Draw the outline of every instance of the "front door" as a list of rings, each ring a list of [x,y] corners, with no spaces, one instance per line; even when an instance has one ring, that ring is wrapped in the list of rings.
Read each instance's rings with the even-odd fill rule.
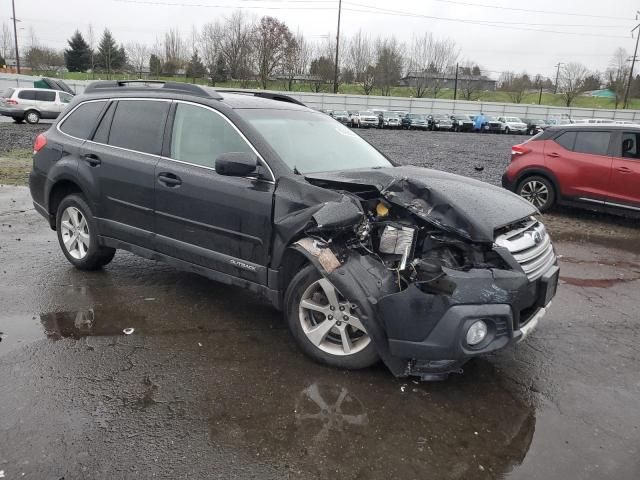
[[[606,131],[582,131],[568,130],[546,143],[544,149],[545,163],[550,170],[554,172],[560,184],[562,195],[571,199],[603,204],[607,196],[611,178],[612,158],[609,153],[611,133]]]
[[[614,151],[610,192],[607,200],[607,204],[632,210],[640,211],[640,134],[635,132],[623,132],[619,139],[619,143]]]
[[[85,143],[81,157],[79,173],[89,179],[99,200],[99,204],[96,215],[100,231],[102,235],[147,248],[153,249],[155,168],[159,160],[170,101],[154,100],[126,100],[122,99],[110,105],[97,128],[92,140]]]
[[[256,283],[265,284],[269,257],[272,222],[272,202],[274,186],[272,177],[262,179],[219,175],[215,170],[215,159],[223,153],[246,152],[257,153],[225,116],[210,108],[193,104],[176,102],[169,147],[165,150],[168,158],[162,158],[155,168],[156,249],[161,253]]]

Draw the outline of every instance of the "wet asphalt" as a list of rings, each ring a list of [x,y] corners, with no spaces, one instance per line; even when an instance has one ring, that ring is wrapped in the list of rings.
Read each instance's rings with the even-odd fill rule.
[[[299,353],[280,314],[250,293],[122,252],[101,272],[81,272],[72,268],[59,250],[55,235],[32,208],[27,188],[0,186],[0,472],[9,479],[221,478],[461,479],[476,478],[545,479],[636,479],[640,477],[640,318],[637,295],[640,278],[640,250],[635,223],[624,221],[630,239],[619,243],[608,239],[622,222],[614,217],[589,218],[587,226],[597,225],[603,235],[590,240],[583,221],[574,222],[570,211],[551,218],[563,275],[557,298],[533,335],[512,349],[467,363],[463,373],[438,384],[393,378],[382,366],[352,373],[321,367]],[[560,227],[570,221],[573,237]]]

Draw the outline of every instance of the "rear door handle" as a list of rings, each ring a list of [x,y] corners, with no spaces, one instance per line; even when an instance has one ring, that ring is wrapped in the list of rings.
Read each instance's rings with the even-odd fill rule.
[[[171,188],[176,187],[182,184],[181,179],[177,176],[173,174],[169,173],[159,173],[158,176],[158,181],[164,185]]]
[[[624,167],[617,167],[616,170],[622,173],[631,173],[631,169],[623,166]]]
[[[555,152],[552,152],[548,154],[549,157],[556,158],[560,157],[560,154],[559,154]]]
[[[84,160],[91,166],[93,167],[97,166],[101,164],[101,160],[100,159],[97,155],[90,153],[83,155]]]

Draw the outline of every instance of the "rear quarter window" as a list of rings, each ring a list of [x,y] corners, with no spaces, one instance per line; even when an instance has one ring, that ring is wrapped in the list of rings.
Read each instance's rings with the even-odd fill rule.
[[[83,103],[73,110],[71,114],[63,121],[59,128],[64,133],[83,140],[88,138],[91,134],[96,123],[98,117],[105,105],[106,101],[96,101]]]
[[[576,136],[576,132],[571,131],[569,132],[565,132],[560,135],[553,140],[567,150],[573,151]]]

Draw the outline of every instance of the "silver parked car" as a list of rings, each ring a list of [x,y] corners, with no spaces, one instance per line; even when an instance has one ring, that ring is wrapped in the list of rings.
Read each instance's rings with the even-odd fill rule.
[[[0,98],[0,115],[8,116],[13,118],[15,122],[20,123],[24,121],[31,124],[36,124],[42,119],[55,119],[66,107],[74,96],[66,92],[56,90],[33,88],[9,88],[3,92]]]

